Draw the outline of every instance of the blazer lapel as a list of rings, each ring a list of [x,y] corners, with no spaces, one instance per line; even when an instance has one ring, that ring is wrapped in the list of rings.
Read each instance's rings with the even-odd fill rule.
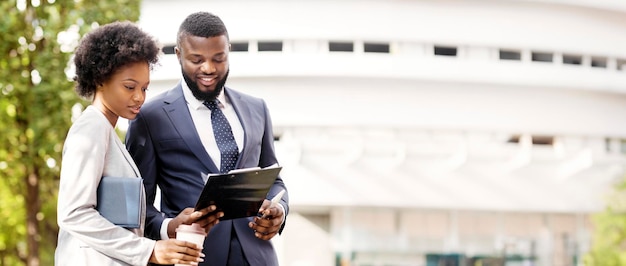
[[[126,149],[126,148],[123,143],[122,145],[121,139],[120,141],[115,141],[115,143],[118,148],[134,172],[136,177],[141,177],[140,173],[134,161]]]
[[[179,83],[175,90],[172,90],[164,100],[165,104],[163,108],[165,112],[175,129],[190,149],[203,165],[209,169],[210,173],[215,173],[219,172],[219,168],[217,168],[206,151],[196,131],[183,94],[181,85]]]

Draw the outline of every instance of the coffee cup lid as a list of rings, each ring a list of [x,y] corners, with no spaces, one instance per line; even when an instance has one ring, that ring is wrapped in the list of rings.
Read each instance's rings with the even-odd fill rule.
[[[203,228],[198,224],[196,223],[191,223],[193,224],[189,225],[182,224],[177,227],[176,232],[187,232],[201,234],[205,234],[205,232]]]

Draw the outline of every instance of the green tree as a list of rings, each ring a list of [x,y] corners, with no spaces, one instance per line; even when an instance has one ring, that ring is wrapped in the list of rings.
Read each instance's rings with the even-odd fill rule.
[[[594,232],[591,251],[584,258],[585,265],[592,266],[617,266],[626,265],[626,178],[616,185],[614,191],[609,195],[607,207],[604,211],[593,216]]]
[[[0,265],[53,265],[53,257],[58,229],[56,221],[56,207],[62,147],[67,131],[71,125],[72,108],[78,104],[86,104],[74,94],[70,58],[80,37],[94,27],[117,20],[138,21],[141,0],[100,0],[96,1],[62,0],[2,0],[0,6],[0,120],[0,218]]]

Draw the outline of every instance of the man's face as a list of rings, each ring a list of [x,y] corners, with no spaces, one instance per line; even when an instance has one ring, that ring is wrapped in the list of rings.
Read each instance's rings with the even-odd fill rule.
[[[227,79],[229,71],[228,55],[229,51],[229,44],[225,35],[206,38],[197,36],[186,35],[182,39],[175,51],[182,69],[183,78],[195,97],[200,101],[215,99],[220,93]]]

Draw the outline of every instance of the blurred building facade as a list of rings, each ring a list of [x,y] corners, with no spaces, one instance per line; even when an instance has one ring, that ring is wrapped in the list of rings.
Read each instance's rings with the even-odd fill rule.
[[[605,194],[613,182],[623,176],[626,155],[626,2],[619,0],[333,0],[179,1],[143,0],[140,25],[163,42],[165,55],[153,73],[149,97],[173,86],[180,80],[180,69],[173,51],[178,24],[191,12],[208,11],[219,15],[228,27],[232,45],[229,87],[266,99],[271,110],[276,136],[276,147],[290,195],[291,213],[284,234],[274,240],[283,266],[330,265],[581,265],[581,256],[590,248],[593,227],[589,214],[603,210]]]

